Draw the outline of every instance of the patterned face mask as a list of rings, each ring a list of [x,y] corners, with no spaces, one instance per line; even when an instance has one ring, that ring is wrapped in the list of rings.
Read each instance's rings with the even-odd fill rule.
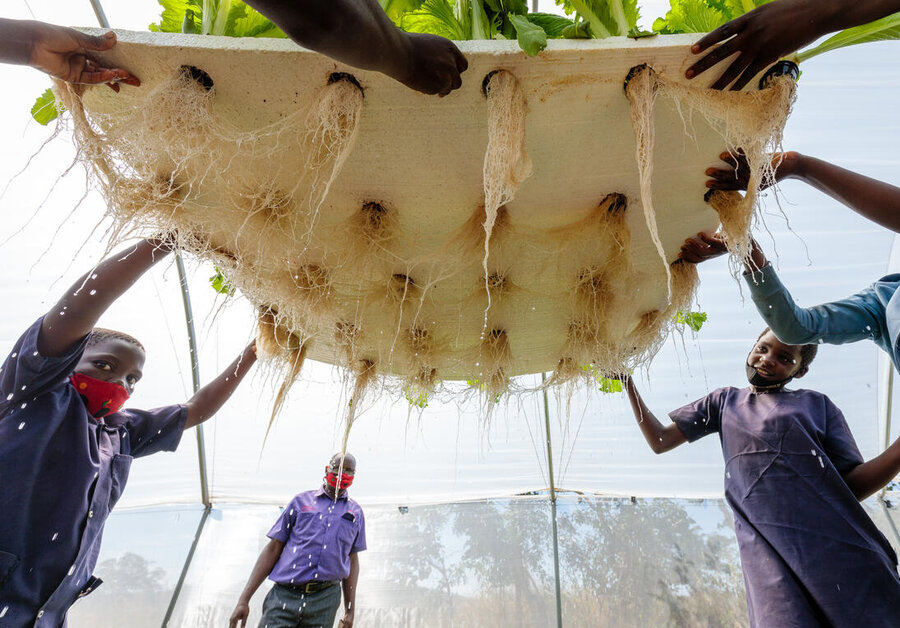
[[[71,383],[86,405],[89,413],[96,418],[100,418],[116,412],[121,408],[130,395],[126,389],[121,385],[103,381],[80,373],[74,373],[70,378]]]
[[[344,473],[341,477],[340,486],[340,490],[345,490],[351,485],[354,479],[354,476]],[[329,470],[325,475],[325,480],[328,485],[333,488],[336,488],[337,484],[337,478],[338,474]]]

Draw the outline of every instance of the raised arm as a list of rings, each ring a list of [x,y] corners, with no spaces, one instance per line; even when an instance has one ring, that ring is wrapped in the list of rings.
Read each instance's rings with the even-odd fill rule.
[[[37,344],[41,354],[47,357],[60,356],[93,329],[100,317],[115,300],[120,296],[152,266],[172,251],[169,245],[159,240],[144,240],[122,251],[113,254],[88,273],[78,279],[44,317]]]
[[[207,420],[215,414],[233,393],[252,366],[257,361],[255,341],[244,349],[242,353],[216,378],[203,387],[187,402],[188,412],[185,425],[185,429],[193,427]]]
[[[260,554],[252,570],[249,578],[229,621],[229,628],[245,628],[249,613],[249,603],[253,595],[274,567],[284,549],[285,543],[271,538]]]
[[[712,87],[716,89],[724,89],[734,81],[732,89],[741,89],[758,73],[780,58],[797,50],[828,33],[870,22],[900,10],[900,0],[778,0],[760,6],[717,28],[698,41],[692,48],[693,54],[701,54],[715,46],[712,50],[686,71],[686,78],[693,78],[739,52]]]
[[[106,67],[93,59],[90,53],[108,50],[116,45],[116,36],[112,31],[100,36],[87,35],[70,28],[52,25],[37,21],[15,20],[0,18],[0,62],[13,64],[28,65],[67,82],[93,84],[108,83],[115,91],[119,90],[118,82],[139,87],[140,81],[124,69]]]
[[[354,615],[356,607],[355,601],[356,591],[359,573],[359,566],[358,553],[353,553],[349,555],[350,563],[350,571],[348,577],[342,580],[342,586],[344,605],[344,614],[339,623],[339,628],[352,628],[354,621]]]
[[[900,233],[900,188],[840,167],[823,160],[791,151],[773,156],[773,163],[776,167],[774,180],[795,179],[801,180],[845,205],[861,215],[884,227]],[[711,178],[707,183],[707,188],[723,190],[746,190],[749,167],[743,155],[733,156],[725,152],[719,157],[729,165],[725,168],[712,167],[706,172]]]
[[[665,426],[650,412],[638,392],[630,376],[622,376],[621,379],[625,385],[626,391],[636,420],[640,429],[651,449],[658,454],[671,450],[687,441],[684,434],[675,423]]]
[[[860,502],[888,484],[900,471],[900,438],[891,444],[882,454],[857,466],[843,476],[844,480]]]
[[[452,42],[439,36],[403,32],[392,23],[376,0],[246,0],[249,4],[265,15],[281,28],[292,40],[305,47],[358,68],[379,71],[415,90],[428,94],[446,95],[461,85],[460,73],[467,69],[467,61]]]

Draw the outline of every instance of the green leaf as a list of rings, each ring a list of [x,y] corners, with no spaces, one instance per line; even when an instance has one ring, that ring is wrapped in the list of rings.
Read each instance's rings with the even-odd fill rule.
[[[45,126],[58,117],[58,112],[66,110],[61,104],[57,102],[51,89],[47,88],[36,100],[31,109],[31,115],[34,120]]]
[[[509,14],[509,18],[515,28],[518,42],[523,51],[530,56],[534,56],[546,48],[547,42],[547,33],[539,26],[528,20],[525,16],[513,14]]]
[[[417,10],[405,13],[401,18],[400,28],[407,32],[426,33],[438,35],[453,40],[460,40],[469,39],[469,29],[464,26],[457,17],[454,10],[448,0],[426,0]]]
[[[403,14],[407,12],[416,10],[423,4],[424,0],[378,0],[382,8],[388,16],[395,24],[399,26],[400,19]]]
[[[286,34],[267,18],[251,7],[242,2],[235,2],[229,13],[224,33],[225,36],[236,37],[281,38],[287,38]]]
[[[428,400],[427,393],[421,392],[423,393],[416,394],[411,390],[407,390],[404,395],[409,404],[416,407],[423,409],[428,406]]]
[[[217,293],[225,295],[229,297],[234,296],[235,288],[229,284],[226,278],[217,266],[215,269],[215,275],[209,278],[210,285]]]
[[[675,322],[680,325],[689,327],[691,329],[695,332],[699,332],[703,325],[707,319],[707,314],[704,312],[685,312],[681,311],[676,314]]]
[[[630,30],[627,35],[629,38],[636,39],[651,37],[654,37],[658,34],[654,31],[649,31],[641,30],[638,26]]]
[[[569,39],[588,39],[592,37],[588,24],[582,20],[577,22],[574,22],[563,30],[562,37]]]
[[[562,6],[567,15],[575,13],[589,23],[591,35],[595,38],[603,38],[611,36],[623,36],[636,27],[639,16],[639,11],[636,0],[556,0],[557,5]]]
[[[528,21],[540,27],[546,34],[547,38],[564,38],[566,29],[575,26],[575,22],[568,18],[558,15],[538,12],[536,13],[529,13],[526,17]]]
[[[621,380],[608,378],[600,375],[595,375],[597,381],[599,385],[598,391],[605,393],[618,393],[624,390]]]
[[[811,49],[805,50],[798,54],[798,60],[802,62],[825,52],[853,45],[865,43],[900,39],[900,13],[896,13],[870,23],[843,30]]]
[[[160,32],[181,33],[185,17],[186,11],[190,10],[199,18],[202,14],[202,8],[197,0],[158,0],[158,3],[163,7],[160,22],[150,25],[149,30],[156,32]]]
[[[659,18],[653,22],[653,30],[666,34],[689,33],[704,33],[713,30],[719,26],[771,0],[671,0],[670,9],[664,18]]]

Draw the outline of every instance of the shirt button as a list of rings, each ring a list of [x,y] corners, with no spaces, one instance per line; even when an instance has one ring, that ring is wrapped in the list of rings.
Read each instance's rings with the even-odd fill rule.
[[[88,518],[93,518],[93,510],[89,510],[88,514]]]

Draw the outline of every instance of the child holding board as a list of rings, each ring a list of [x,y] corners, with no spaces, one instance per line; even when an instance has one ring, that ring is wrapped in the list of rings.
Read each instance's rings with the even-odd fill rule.
[[[32,626],[55,628],[64,625],[67,610],[76,599],[92,591],[101,582],[93,576],[105,521],[124,488],[133,458],[176,449],[184,431],[215,415],[256,361],[255,343],[248,345],[232,364],[185,403],[148,410],[120,409],[142,377],[145,348],[128,334],[94,327],[100,317],[140,276],[172,250],[168,241],[146,240],[110,257],[77,281],[49,311],[25,331],[0,369],[0,599],[0,627],[13,628]]]
[[[664,426],[646,406],[629,376],[622,377],[637,422],[652,451],[660,453],[717,432],[725,461],[725,496],[734,513],[735,532],[740,550],[751,626],[762,628],[781,626],[889,627],[898,625],[900,614],[900,585],[895,552],[858,502],[881,488],[900,471],[900,441],[875,459],[864,462],[841,412],[824,394],[808,390],[786,390],[785,384],[806,374],[816,353],[816,345],[785,345],[767,328],[754,344],[744,363],[750,384],[748,388],[721,387],[701,399],[669,413],[673,423]]]

